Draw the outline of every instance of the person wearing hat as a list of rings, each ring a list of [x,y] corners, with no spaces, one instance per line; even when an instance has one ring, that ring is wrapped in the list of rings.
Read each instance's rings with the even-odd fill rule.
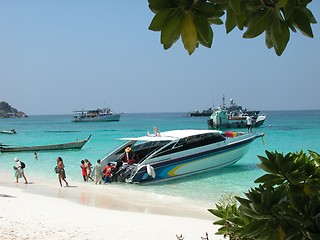
[[[125,162],[129,164],[133,164],[135,160],[134,161],[135,154],[129,146],[125,148],[125,150],[124,155],[122,159],[123,159],[123,162]]]
[[[25,181],[25,184],[29,183],[28,182],[26,177],[24,173],[24,169],[21,167],[21,163],[19,159],[17,157],[13,160],[15,161],[15,165],[14,167],[15,173],[16,183],[18,183],[19,175],[21,174]]]

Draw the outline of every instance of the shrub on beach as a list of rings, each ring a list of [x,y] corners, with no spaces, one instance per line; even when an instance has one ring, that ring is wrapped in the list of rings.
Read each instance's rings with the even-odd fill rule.
[[[226,197],[220,200],[216,205],[216,209],[208,209],[211,213],[221,219],[213,223],[221,226],[217,233],[223,235],[231,240],[240,239],[244,240],[251,239],[275,239],[279,240],[286,239],[320,239],[320,154],[309,150],[308,154],[302,151],[294,153],[289,153],[285,155],[282,153],[266,151],[266,157],[262,156],[258,156],[261,162],[258,166],[268,173],[255,180],[255,183],[260,183],[258,187],[252,188],[245,194],[245,198],[239,197]]]

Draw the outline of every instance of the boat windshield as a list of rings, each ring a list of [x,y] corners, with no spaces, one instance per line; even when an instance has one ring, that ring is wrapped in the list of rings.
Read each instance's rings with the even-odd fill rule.
[[[220,134],[213,134],[209,133],[207,134],[202,134],[191,136],[184,138],[180,139],[177,143],[173,145],[169,145],[161,150],[161,151],[154,156],[158,156],[157,157],[161,156],[191,149],[196,148],[215,143],[220,142],[226,140],[226,138]]]
[[[131,145],[131,148],[135,155],[134,159],[135,157],[136,162],[140,162],[144,160],[145,158],[149,156],[157,150],[169,143],[170,141],[138,141],[134,142],[133,140],[133,145]],[[116,154],[118,155],[124,152],[126,146],[128,146],[129,145],[125,145],[125,147],[120,149],[119,150]]]

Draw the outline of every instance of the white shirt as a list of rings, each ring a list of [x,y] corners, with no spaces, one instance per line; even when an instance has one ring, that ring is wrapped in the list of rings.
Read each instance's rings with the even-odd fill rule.
[[[246,121],[247,126],[248,125],[252,125],[252,121],[250,116],[247,116]]]

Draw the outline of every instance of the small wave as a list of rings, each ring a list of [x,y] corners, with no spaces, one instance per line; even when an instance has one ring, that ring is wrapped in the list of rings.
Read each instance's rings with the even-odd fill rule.
[[[75,132],[79,132],[81,131],[69,130],[47,130],[42,132],[47,132],[54,133],[52,132],[57,133],[70,133]]]

